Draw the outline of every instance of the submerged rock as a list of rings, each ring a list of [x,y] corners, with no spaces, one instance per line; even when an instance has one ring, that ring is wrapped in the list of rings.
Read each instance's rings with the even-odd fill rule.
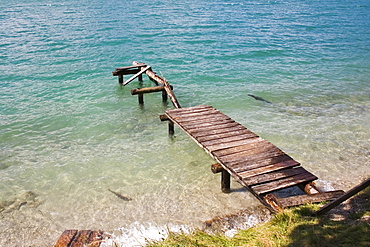
[[[28,191],[15,198],[16,199],[6,200],[0,202],[0,212],[7,213],[9,213],[16,210],[20,210],[23,206],[27,205],[27,207],[35,208],[39,206],[41,203],[37,198],[38,195],[34,192],[32,191]]]

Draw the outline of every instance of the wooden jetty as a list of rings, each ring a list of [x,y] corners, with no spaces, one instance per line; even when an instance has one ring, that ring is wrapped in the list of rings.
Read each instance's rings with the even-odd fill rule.
[[[217,162],[211,168],[212,172],[221,174],[221,188],[223,192],[230,193],[230,180],[231,176],[247,189],[267,207],[274,213],[284,208],[311,202],[317,202],[333,200],[343,194],[343,191],[333,191],[321,193],[314,185],[313,180],[319,179],[304,168],[296,161],[273,144],[265,140],[211,106],[204,105],[182,108],[172,90],[172,86],[163,78],[159,77],[150,66],[144,63],[133,62],[132,66],[116,68],[111,74],[119,77],[119,84],[126,85],[137,78],[141,81],[144,73],[157,85],[153,87],[134,89],[130,92],[134,95],[139,95],[139,103],[143,105],[143,94],[162,91],[163,95],[169,95],[175,109],[165,111],[165,115],[161,115],[161,121],[169,121],[169,133],[174,135],[174,123],[187,134]],[[303,195],[278,198],[274,192],[293,186],[297,186],[303,190]],[[123,75],[135,74],[124,82]],[[163,96],[163,101],[168,98]]]
[[[254,195],[264,205],[272,212],[278,212],[284,208],[309,203],[325,201],[333,201],[317,211],[316,215],[323,214],[366,187],[370,186],[370,178],[364,182],[346,193],[341,190],[325,192],[320,192],[314,185],[313,181],[318,179],[315,175],[303,168],[300,163],[296,161],[273,144],[265,140],[211,106],[205,105],[183,108],[182,109],[173,91],[173,87],[163,78],[159,77],[150,66],[144,63],[133,62],[132,66],[121,67],[117,68],[112,72],[113,76],[118,76],[119,85],[125,86],[137,78],[140,82],[144,81],[141,75],[146,74],[157,86],[130,90],[132,95],[138,95],[139,104],[144,104],[143,95],[147,93],[162,92],[162,98],[165,102],[169,95],[175,109],[166,110],[164,115],[159,116],[162,121],[168,121],[170,135],[174,135],[174,123],[187,134],[218,163],[211,166],[212,173],[221,173],[221,190],[226,193],[230,193],[230,180],[231,176]],[[65,230],[54,247],[100,246],[101,241],[106,237],[102,231],[79,230]],[[296,195],[280,198],[276,197],[275,192],[293,186],[297,186],[303,191],[302,195]],[[124,75],[133,75],[124,82]]]

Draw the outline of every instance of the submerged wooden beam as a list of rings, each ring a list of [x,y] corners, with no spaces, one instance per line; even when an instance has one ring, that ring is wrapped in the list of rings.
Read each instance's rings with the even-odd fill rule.
[[[370,186],[370,178],[369,178],[357,186],[353,188],[339,197],[335,200],[330,203],[327,204],[317,211],[315,213],[316,215],[320,215],[325,213],[329,211],[340,204],[344,201],[348,199],[369,186]]]

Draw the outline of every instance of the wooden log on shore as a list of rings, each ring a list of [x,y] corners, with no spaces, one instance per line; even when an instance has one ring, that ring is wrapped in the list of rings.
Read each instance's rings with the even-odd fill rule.
[[[169,83],[164,79],[160,77],[154,72],[150,69],[149,69],[144,72],[148,75],[148,76],[160,84],[164,86],[168,96],[169,96],[175,108],[181,108],[181,107],[178,101],[171,88]],[[140,63],[134,62],[133,63],[134,66],[139,64]],[[141,71],[142,70],[145,68],[141,67]]]
[[[335,207],[342,203],[344,201],[348,199],[369,186],[370,186],[370,178],[369,178],[357,186],[353,188],[339,197],[335,200],[330,203],[327,204],[317,211],[316,210],[315,215],[319,215],[324,214]]]
[[[101,243],[105,236],[105,234],[101,231],[82,230],[78,231],[79,230],[65,230],[58,240],[54,245],[54,247],[79,247],[84,246],[95,247],[99,247]]]

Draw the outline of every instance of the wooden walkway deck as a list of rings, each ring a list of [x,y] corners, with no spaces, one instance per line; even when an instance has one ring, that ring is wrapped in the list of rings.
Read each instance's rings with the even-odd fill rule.
[[[229,186],[227,175],[229,174],[252,193],[266,206],[273,211],[277,211],[281,208],[305,203],[333,199],[341,195],[344,191],[338,191],[321,193],[310,183],[318,178],[305,169],[296,161],[273,144],[263,139],[232,119],[211,106],[203,105],[199,106],[174,109],[165,111],[166,116],[186,133],[222,166],[223,174],[222,178],[223,189],[227,191]],[[279,199],[269,193],[299,184],[307,194],[306,196],[301,196],[288,199]],[[310,185],[311,193],[306,187]]]

